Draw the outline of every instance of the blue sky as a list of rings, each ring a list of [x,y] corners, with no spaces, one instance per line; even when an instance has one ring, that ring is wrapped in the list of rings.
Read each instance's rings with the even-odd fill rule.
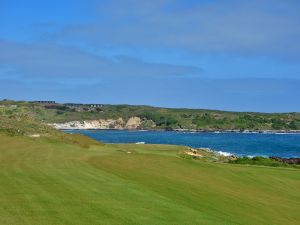
[[[171,107],[203,108],[245,111],[279,112],[300,111],[299,99],[300,95],[300,2],[296,0],[255,0],[251,1],[235,0],[154,0],[150,1],[132,0],[41,0],[0,0],[0,98],[10,98],[18,100],[55,100],[61,102],[74,102],[122,104],[138,104]]]

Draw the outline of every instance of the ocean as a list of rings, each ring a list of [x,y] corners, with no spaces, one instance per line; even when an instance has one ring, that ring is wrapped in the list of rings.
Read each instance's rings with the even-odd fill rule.
[[[69,133],[80,133],[105,143],[132,143],[143,142],[147,144],[169,144],[189,146],[195,148],[210,148],[211,150],[218,151],[224,154],[233,154],[239,156],[263,156],[267,157],[272,156],[276,156],[288,158],[291,157],[300,157],[300,134],[280,133],[277,134],[273,133],[227,133],[193,132],[160,131],[139,131],[117,130],[65,130]]]

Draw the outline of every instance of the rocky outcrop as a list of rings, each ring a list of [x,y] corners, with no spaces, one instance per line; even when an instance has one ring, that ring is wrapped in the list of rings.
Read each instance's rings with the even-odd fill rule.
[[[122,118],[114,119],[102,119],[96,120],[76,121],[72,121],[64,123],[56,123],[48,124],[51,126],[57,129],[138,129],[142,122],[142,120],[138,117],[130,117],[126,123]]]
[[[139,117],[130,117],[125,126],[126,129],[136,129],[140,126],[142,121],[141,120]]]
[[[296,164],[300,165],[300,158],[284,158],[278,157],[272,156],[274,157],[269,157],[272,159],[283,163],[292,164]]]

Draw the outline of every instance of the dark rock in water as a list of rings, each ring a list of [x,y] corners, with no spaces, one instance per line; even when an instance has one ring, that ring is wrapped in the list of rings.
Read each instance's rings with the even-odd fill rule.
[[[300,165],[300,158],[284,158],[273,156],[269,158],[280,162],[291,164],[296,164]]]

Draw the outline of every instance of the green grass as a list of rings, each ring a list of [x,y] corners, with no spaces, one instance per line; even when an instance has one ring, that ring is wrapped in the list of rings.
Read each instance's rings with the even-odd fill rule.
[[[178,146],[156,145],[95,145],[87,140],[82,140],[80,145],[46,137],[36,138],[31,138],[24,136],[9,136],[1,134],[0,139],[0,224],[11,225],[48,225],[73,224],[77,225],[116,224],[124,225],[129,224],[149,224],[153,225],[164,224],[181,225],[186,224],[263,225],[294,225],[299,223],[300,217],[300,174],[298,169],[228,164],[203,162],[199,160],[182,159],[178,154],[186,148]]]

